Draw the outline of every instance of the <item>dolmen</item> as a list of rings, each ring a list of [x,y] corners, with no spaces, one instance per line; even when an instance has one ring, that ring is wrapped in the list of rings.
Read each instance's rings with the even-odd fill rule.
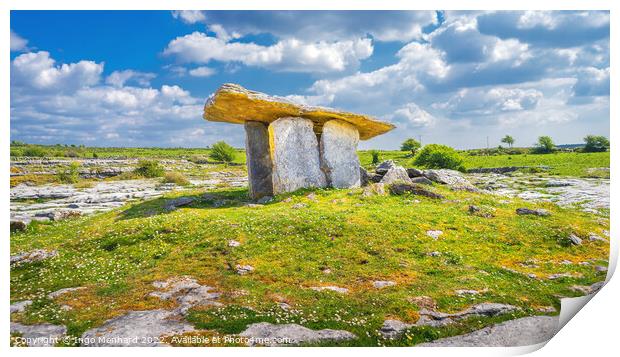
[[[341,111],[335,109],[298,104],[287,99],[249,90],[235,84],[224,84],[215,93],[211,95],[205,104],[203,118],[209,121],[243,124],[246,132],[246,156],[250,197],[254,199],[304,188],[321,187],[348,188],[360,186],[360,165],[356,150],[359,140],[366,140],[394,129],[392,124],[379,121],[369,116]]]

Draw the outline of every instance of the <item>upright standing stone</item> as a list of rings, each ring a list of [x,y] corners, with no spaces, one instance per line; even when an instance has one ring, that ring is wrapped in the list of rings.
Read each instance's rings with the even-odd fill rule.
[[[344,121],[338,120],[330,120],[324,124],[320,141],[321,167],[326,177],[328,185],[335,188],[347,188],[360,186],[360,165],[356,150],[359,139],[359,132],[354,126]]]
[[[292,117],[286,117],[273,121],[269,127],[269,136],[273,169],[273,190],[275,194],[293,191],[301,188],[316,187],[323,187],[327,185],[325,177],[320,168],[319,149],[316,135],[313,130],[313,122],[308,119]]]
[[[248,174],[249,188],[249,196],[253,199],[258,199],[262,197],[273,195],[272,168],[272,164],[270,154],[268,126],[263,123],[251,121],[246,121],[244,125],[246,133],[246,161]]]

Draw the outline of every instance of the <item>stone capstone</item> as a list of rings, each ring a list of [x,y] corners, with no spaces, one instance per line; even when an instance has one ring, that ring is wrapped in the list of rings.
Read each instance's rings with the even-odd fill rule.
[[[244,125],[246,134],[246,162],[248,174],[249,186],[249,195],[251,199],[258,199],[262,197],[273,196],[272,169],[272,163],[270,154],[269,137],[268,127],[265,123],[253,121],[246,121]]]
[[[273,96],[246,89],[236,84],[227,83],[221,86],[207,101],[204,108],[203,118],[210,121],[234,123],[241,124],[247,121],[256,121],[268,124],[285,117],[301,117],[313,122],[316,133],[321,133],[325,123],[334,119],[341,120],[354,126],[359,132],[360,140],[366,140],[394,129],[394,125],[377,120],[369,116],[341,111],[330,108],[309,106],[297,103],[285,98]]]
[[[359,187],[361,183],[359,159],[357,153],[357,145],[359,141],[359,134],[356,128],[352,125],[344,121],[338,120],[331,120],[324,124],[322,133],[320,139],[320,149],[321,167],[326,177],[328,185],[335,188],[342,188]]]
[[[269,137],[271,145],[273,169],[273,190],[275,194],[294,191],[301,188],[320,187],[325,187],[327,184],[325,176],[320,166],[318,139],[313,131],[313,123],[308,119],[287,117],[279,119],[271,123],[269,127]]]

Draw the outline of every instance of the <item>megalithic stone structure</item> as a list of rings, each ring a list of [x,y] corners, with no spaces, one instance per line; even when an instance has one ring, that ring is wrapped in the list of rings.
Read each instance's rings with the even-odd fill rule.
[[[249,90],[235,84],[223,84],[205,103],[203,118],[210,121],[244,124],[246,132],[246,150],[249,181],[249,195],[253,199],[296,190],[300,188],[319,187],[347,188],[360,186],[359,160],[356,151],[359,140],[366,140],[394,129],[392,124],[379,121],[369,116],[341,111],[335,109],[298,104],[287,99]]]

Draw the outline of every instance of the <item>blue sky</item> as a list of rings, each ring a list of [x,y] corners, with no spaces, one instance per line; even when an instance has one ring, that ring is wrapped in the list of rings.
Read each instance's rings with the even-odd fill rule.
[[[505,133],[515,137],[517,145],[530,146],[539,135],[551,135],[557,143],[579,143],[585,134],[609,135],[609,12],[483,11],[11,11],[11,139],[44,144],[66,143],[99,146],[127,146],[202,147],[223,139],[236,146],[244,146],[243,127],[201,120],[203,101],[223,83],[234,82],[254,90],[287,97],[296,101],[370,114],[398,126],[391,132],[360,144],[361,148],[395,149],[407,137],[421,137],[424,143],[438,142],[461,148],[484,147],[487,136],[494,147]]]

